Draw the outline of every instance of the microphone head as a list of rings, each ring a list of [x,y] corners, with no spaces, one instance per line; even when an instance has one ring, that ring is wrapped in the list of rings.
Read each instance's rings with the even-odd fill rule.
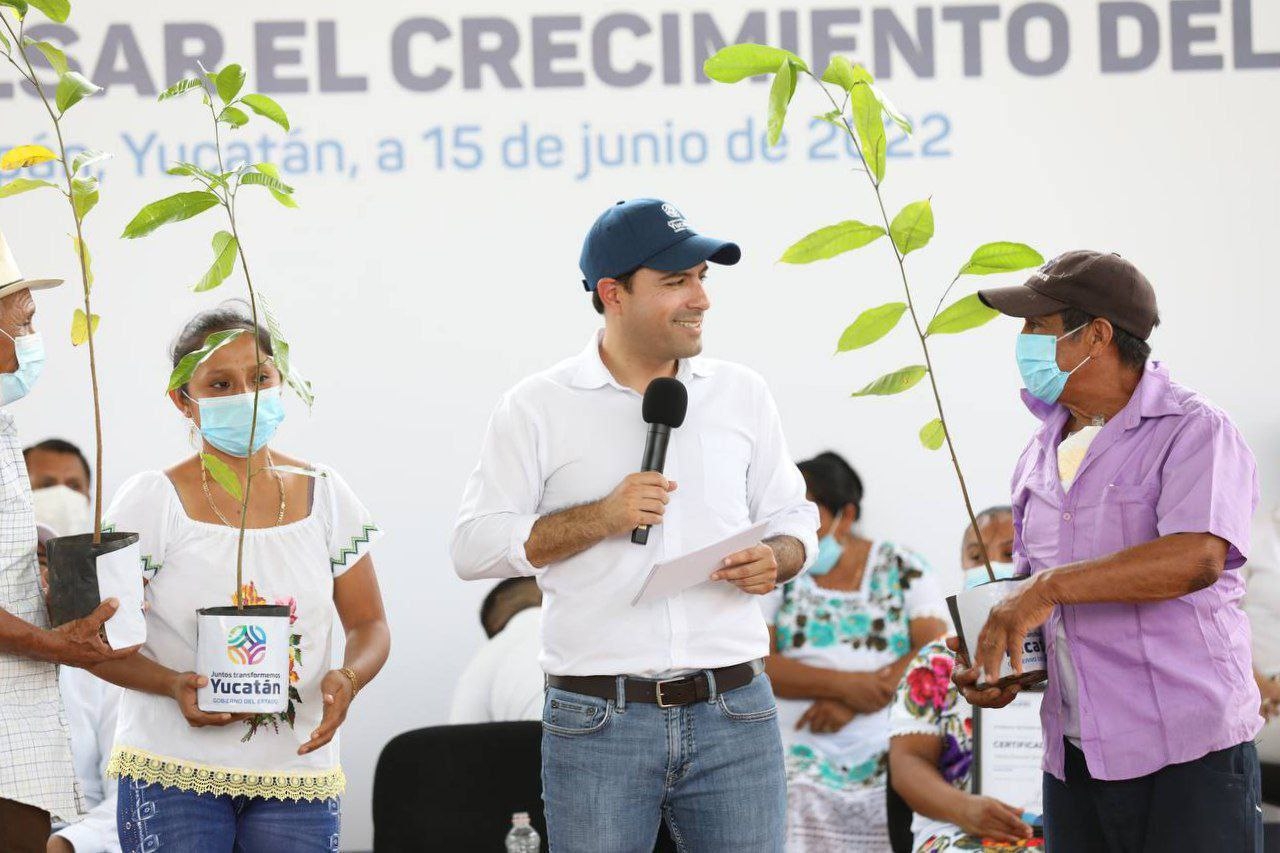
[[[660,377],[651,381],[647,387],[643,397],[642,410],[643,419],[646,423],[664,425],[674,429],[681,426],[686,416],[688,404],[687,388],[678,380],[671,377]]]

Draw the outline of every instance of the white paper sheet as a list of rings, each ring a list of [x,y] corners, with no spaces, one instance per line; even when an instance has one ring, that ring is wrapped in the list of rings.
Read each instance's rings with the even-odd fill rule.
[[[632,606],[644,602],[662,599],[707,581],[712,573],[718,569],[722,561],[730,555],[759,543],[768,523],[761,522],[717,542],[653,567],[632,602]]]
[[[143,610],[143,577],[140,568],[140,544],[135,542],[127,547],[98,556],[96,563],[99,591],[102,600],[117,598],[119,602],[118,610],[104,625],[107,640],[113,649],[122,649],[145,642],[146,636],[146,622]]]

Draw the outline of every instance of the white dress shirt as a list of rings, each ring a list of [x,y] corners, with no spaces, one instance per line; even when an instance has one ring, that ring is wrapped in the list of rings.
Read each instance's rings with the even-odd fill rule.
[[[106,768],[112,751],[122,688],[99,679],[83,669],[61,666],[59,674],[59,684],[67,716],[70,733],[72,758],[76,775],[89,810],[83,818],[54,832],[72,843],[76,853],[120,853],[121,849],[116,826],[117,783],[115,779],[106,777]]]
[[[541,719],[544,695],[544,675],[538,661],[540,642],[541,608],[530,607],[513,615],[502,630],[482,646],[460,677],[455,690],[449,722],[453,724],[479,723]]]
[[[468,482],[451,542],[455,570],[464,579],[535,576],[543,592],[542,667],[550,675],[656,675],[673,671],[723,667],[762,657],[768,653],[768,633],[755,599],[727,582],[704,583],[667,599],[630,605],[652,565],[707,545],[760,521],[768,521],[765,538],[786,535],[802,542],[808,563],[816,552],[817,510],[805,497],[804,480],[789,455],[774,402],[761,376],[739,365],[698,357],[679,362],[677,376],[688,388],[689,404],[685,424],[672,432],[664,470],[677,484],[661,524],[652,529],[647,546],[634,545],[627,534],[614,536],[573,557],[536,569],[528,560],[524,547],[539,516],[605,498],[629,473],[637,472],[648,429],[641,416],[642,395],[617,383],[600,358],[598,331],[580,354],[519,383],[504,396],[490,419],[479,463]]]

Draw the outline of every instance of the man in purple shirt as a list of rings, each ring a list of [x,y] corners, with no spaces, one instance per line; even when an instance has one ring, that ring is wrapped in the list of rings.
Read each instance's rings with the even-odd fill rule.
[[[1240,605],[1245,585],[1237,569],[1244,563],[1258,490],[1254,457],[1228,416],[1200,395],[1174,382],[1160,362],[1149,362],[1148,338],[1159,319],[1154,291],[1144,275],[1118,255],[1075,250],[1049,262],[1022,286],[980,291],[984,304],[1026,321],[1016,348],[1027,407],[1043,422],[1017,462],[1012,482],[1018,571],[1034,578],[993,610],[975,646],[974,667],[957,666],[955,681],[972,704],[997,708],[1010,702],[1018,687],[979,689],[1009,651],[1019,652],[1027,631],[1043,625],[1050,678],[1043,702],[1046,838],[1050,851],[1262,851],[1259,767],[1253,740],[1261,725],[1259,692],[1252,677],[1249,625]]]

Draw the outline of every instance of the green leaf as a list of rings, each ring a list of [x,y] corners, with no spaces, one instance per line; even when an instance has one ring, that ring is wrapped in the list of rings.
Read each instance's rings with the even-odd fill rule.
[[[263,174],[280,181],[280,173],[278,167],[271,163],[267,162],[254,164],[254,168]],[[279,203],[288,208],[298,208],[298,203],[288,194],[272,189],[271,194]]]
[[[725,47],[707,59],[702,69],[708,78],[723,83],[736,83],[746,78],[775,72],[783,61],[789,61],[797,70],[806,71],[808,66],[795,54],[785,50],[758,44],[745,43]]]
[[[243,502],[243,491],[241,483],[233,470],[219,458],[211,454],[201,453],[200,458],[203,467],[222,489],[238,502]]]
[[[85,275],[85,279],[90,289],[94,282],[94,278],[92,268],[92,258],[87,243],[84,243],[73,235],[72,238],[77,261],[81,260],[82,249]]]
[[[840,110],[836,109],[820,115],[814,116],[814,118],[823,121],[841,129],[843,131],[846,127],[842,119],[842,115]]]
[[[896,107],[890,100],[883,90],[876,86],[872,85],[871,88],[876,97],[880,102],[886,115],[905,133],[909,136],[914,132],[913,125]]]
[[[112,157],[113,155],[109,153],[96,150],[87,150],[76,155],[73,159],[71,167],[71,171],[73,176],[83,168],[96,163],[103,161]]]
[[[64,114],[73,106],[87,96],[100,92],[101,88],[75,71],[68,71],[60,76],[55,95],[55,103],[60,113]]]
[[[7,56],[11,53],[12,46],[8,39],[3,32],[0,32],[0,48],[2,48],[2,52]]]
[[[249,120],[249,116],[243,111],[233,106],[228,106],[223,108],[218,117],[218,121],[228,124],[234,129],[241,127],[247,124]]]
[[[259,94],[247,94],[240,101],[247,106],[257,114],[278,124],[287,132],[290,128],[290,122],[283,108],[270,97]]]
[[[859,83],[871,84],[873,79],[870,73],[862,66],[855,66],[845,57],[838,55],[832,57],[826,70],[822,76],[822,80],[839,86],[846,91],[850,91]]]
[[[310,382],[301,376],[292,364],[290,347],[270,300],[260,291],[257,295],[261,314],[264,318],[272,344],[273,360],[284,381],[310,409],[314,402],[314,392]]]
[[[789,60],[784,60],[779,67],[772,83],[769,99],[769,109],[767,126],[768,132],[768,143],[771,147],[777,144],[781,135],[788,107],[796,87],[795,73]]]
[[[73,346],[79,346],[86,342],[92,333],[97,333],[100,317],[97,313],[92,315],[91,323],[86,320],[86,316],[83,310],[78,308],[74,310],[71,332],[71,339]]]
[[[851,397],[876,396],[884,396],[897,394],[908,390],[916,385],[928,372],[926,367],[922,365],[912,365],[882,376],[860,390],[853,393]]]
[[[14,178],[0,186],[0,198],[4,198],[17,195],[26,192],[43,187],[52,187],[57,188],[56,184],[47,181],[23,178]]]
[[[0,170],[9,171],[32,166],[58,159],[57,155],[46,147],[34,144],[17,146],[11,149],[0,158]]]
[[[931,200],[926,199],[908,204],[894,218],[890,227],[890,234],[900,254],[904,256],[927,245],[934,233],[934,219],[931,207]]]
[[[187,220],[219,204],[218,196],[208,191],[190,191],[176,194],[149,204],[142,209],[125,228],[122,237],[128,239],[146,236],[165,224]]]
[[[71,196],[73,205],[77,218],[82,221],[96,205],[99,199],[99,184],[97,179],[93,177],[77,177],[72,179],[71,188]]]
[[[837,347],[837,352],[847,352],[867,346],[879,340],[889,333],[898,323],[908,306],[901,302],[894,302],[866,310],[858,316],[852,324],[843,331]]]
[[[254,185],[260,185],[279,193],[290,194],[294,191],[292,187],[286,184],[278,178],[265,173],[257,172],[250,172],[243,175],[240,180],[241,184]]]
[[[218,231],[211,240],[215,256],[213,264],[198,283],[193,287],[193,292],[204,292],[217,287],[233,272],[238,250],[238,243],[232,235],[225,231]]]
[[[859,83],[850,90],[850,101],[854,127],[867,168],[874,177],[877,184],[882,181],[886,170],[887,138],[882,117],[882,106],[871,86]]]
[[[166,170],[167,174],[178,176],[198,176],[213,186],[226,186],[226,180],[224,176],[213,173],[194,164],[186,162],[179,162]]]
[[[24,18],[28,11],[28,5],[26,0],[0,0],[0,6],[10,7],[14,9],[20,21]]]
[[[158,96],[158,101],[163,101],[172,98],[180,96],[191,90],[202,86],[201,80],[193,78],[188,78],[180,81],[167,89]]]
[[[960,333],[984,325],[999,315],[998,311],[985,305],[975,293],[961,299],[949,306],[937,315],[929,325],[925,335]]]
[[[182,358],[171,374],[167,391],[172,391],[180,388],[188,382],[201,363],[219,349],[229,343],[240,335],[246,333],[246,329],[238,328],[214,333],[206,338],[204,344],[200,349],[188,354]]]
[[[961,269],[958,275],[984,275],[1015,271],[1039,266],[1044,263],[1044,259],[1039,252],[1024,244],[1011,242],[991,242],[983,245],[976,249],[969,260]]]
[[[35,48],[44,55],[53,70],[60,76],[68,72],[69,68],[68,60],[62,50],[46,41],[40,41],[24,36],[23,42],[24,46]]]
[[[25,0],[29,5],[40,11],[52,20],[61,23],[65,23],[70,13],[70,5],[69,0]]]
[[[784,263],[803,264],[834,257],[845,252],[865,246],[885,234],[884,229],[878,226],[865,224],[858,221],[850,220],[823,228],[809,234],[787,249],[779,261]]]
[[[219,71],[214,80],[217,92],[224,104],[229,104],[234,100],[241,90],[245,81],[246,73],[239,64],[231,64]]]
[[[942,420],[935,418],[923,426],[919,433],[919,438],[923,446],[930,450],[938,450],[943,444],[945,440],[945,431]]]

